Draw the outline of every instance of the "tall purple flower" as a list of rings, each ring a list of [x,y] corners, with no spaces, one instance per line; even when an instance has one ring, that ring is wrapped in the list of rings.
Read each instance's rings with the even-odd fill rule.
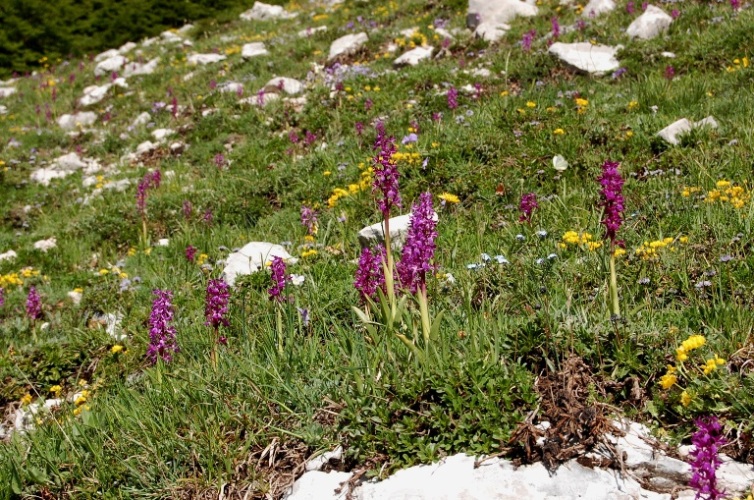
[[[397,149],[393,137],[387,137],[382,122],[378,122],[376,127],[378,132],[374,147],[377,152],[373,160],[373,172],[374,178],[372,190],[373,193],[378,193],[382,196],[378,201],[379,208],[386,220],[389,219],[392,207],[401,207],[402,203],[400,195],[398,182],[399,174],[396,164],[393,160],[393,156]]]
[[[552,36],[553,38],[557,38],[561,35],[561,30],[559,22],[557,17],[552,17],[551,22],[551,30]]]
[[[447,93],[447,102],[448,108],[452,110],[458,108],[458,102],[457,98],[459,93],[455,87],[451,87]]]
[[[629,1],[626,6],[626,10],[628,14],[633,14],[635,11],[635,5],[633,1]]]
[[[363,249],[359,259],[358,266],[355,276],[354,287],[359,291],[362,301],[366,301],[366,297],[373,298],[376,293],[378,288],[384,287],[385,281],[383,266],[383,261],[384,247],[379,246],[372,251],[368,248]]]
[[[191,218],[193,214],[193,206],[190,200],[184,200],[182,205],[182,209],[184,217],[187,220]]]
[[[272,260],[271,267],[272,281],[272,285],[268,290],[270,300],[275,300],[282,303],[284,299],[283,294],[287,282],[286,269],[286,265],[284,261],[281,257],[275,256]]]
[[[185,250],[185,256],[188,262],[190,263],[194,263],[197,251],[198,251],[197,248],[192,245],[188,245]]]
[[[621,245],[622,241],[616,241],[616,235],[622,224],[623,220],[622,214],[624,210],[624,199],[622,193],[624,181],[618,169],[620,165],[618,162],[605,161],[602,166],[602,175],[597,179],[602,187],[600,193],[601,199],[599,206],[603,208],[603,218],[601,222],[606,228],[606,236],[612,243]]]
[[[696,500],[715,500],[724,498],[724,492],[718,489],[717,484],[716,471],[721,463],[719,452],[721,446],[725,443],[725,439],[722,435],[722,427],[717,418],[713,416],[705,419],[697,419],[695,423],[698,430],[692,437],[692,442],[695,447],[690,453],[692,474],[690,485],[696,492]]]
[[[526,222],[531,223],[531,219],[534,209],[539,208],[536,195],[536,194],[532,192],[523,195],[520,201],[519,210],[520,208],[521,214],[519,221],[522,222]]]
[[[668,65],[665,69],[664,76],[667,79],[672,81],[675,76],[675,70],[673,66],[672,65]]]
[[[214,158],[214,163],[216,167],[220,170],[221,170],[228,164],[226,159],[224,155],[221,153],[217,153]]]
[[[159,169],[152,172],[147,172],[137,186],[137,209],[142,217],[145,215],[146,205],[148,190],[151,189],[158,188],[161,183],[161,173]]]
[[[304,227],[306,227],[308,235],[314,235],[317,233],[318,223],[318,216],[317,211],[310,207],[305,205],[301,206],[301,222]]]
[[[3,307],[5,303],[5,294],[3,287],[0,287],[0,307]]]
[[[730,4],[732,8],[734,11],[738,11],[740,9],[741,5],[741,4],[740,0],[730,0]]]
[[[431,193],[427,192],[420,195],[419,202],[412,206],[409,229],[402,251],[401,260],[395,265],[401,287],[413,293],[424,289],[426,281],[426,273],[436,269],[432,261],[435,249],[435,240],[437,236],[435,214],[433,209]]]
[[[364,128],[364,124],[361,122],[357,122],[355,123],[355,127],[357,134],[357,135],[361,136],[363,132]]]
[[[531,46],[535,36],[536,36],[536,30],[531,30],[523,35],[521,42],[522,51],[527,52],[531,50]]]
[[[172,361],[172,355],[179,350],[176,340],[176,328],[171,324],[174,318],[174,309],[172,303],[172,292],[168,290],[161,290],[157,289],[152,292],[156,297],[153,301],[151,313],[149,319],[149,324],[150,344],[147,350],[147,356],[152,364],[156,363],[159,357],[166,362]]]
[[[220,325],[229,326],[229,321],[227,317],[228,313],[228,308],[230,293],[228,284],[224,281],[220,279],[210,279],[208,283],[206,291],[205,314],[205,325],[218,329]]]
[[[35,286],[31,286],[28,293],[26,303],[26,312],[27,316],[31,319],[37,319],[41,318],[42,314],[41,302],[41,298]]]

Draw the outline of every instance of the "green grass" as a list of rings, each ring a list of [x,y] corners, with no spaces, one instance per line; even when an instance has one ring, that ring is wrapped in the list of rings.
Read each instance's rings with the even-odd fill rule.
[[[117,498],[198,497],[230,484],[233,491],[280,495],[283,475],[312,454],[344,444],[347,467],[367,466],[372,475],[459,452],[494,454],[504,447],[517,424],[537,406],[536,379],[575,353],[616,388],[604,402],[678,440],[687,439],[695,417],[713,412],[726,420],[732,438],[751,435],[754,381],[747,360],[752,356],[751,159],[754,66],[726,71],[754,52],[749,32],[754,16],[748,8],[733,16],[729,5],[687,2],[666,36],[648,42],[628,41],[622,30],[632,21],[623,6],[560,39],[625,45],[619,58],[629,72],[618,79],[577,74],[546,53],[546,40],[537,40],[528,54],[515,43],[531,28],[544,36],[555,14],[565,26],[579,19],[573,9],[542,1],[538,17],[514,20],[510,33],[495,46],[459,34],[446,57],[393,72],[384,48],[405,28],[416,26],[438,48],[428,24],[449,17],[451,27],[463,27],[466,4],[413,2],[376,7],[350,1],[316,22],[310,19],[324,9],[307,5],[293,22],[202,24],[191,47],[143,47],[145,61],[159,55],[162,69],[155,75],[134,78],[90,109],[99,113],[98,132],[68,137],[53,121],[76,107],[84,87],[94,83],[92,62],[75,60],[17,82],[18,94],[2,101],[9,113],[0,117],[0,253],[14,248],[18,258],[0,262],[0,277],[31,267],[41,274],[22,278],[23,286],[6,286],[0,320],[0,413],[14,411],[27,393],[34,401],[52,397],[51,387],[59,385],[65,398],[87,387],[87,401],[40,414],[35,430],[0,443],[0,499],[38,495]],[[351,309],[361,303],[353,284],[359,250],[356,231],[380,218],[369,187],[327,206],[334,189],[357,184],[373,158],[374,122],[380,116],[402,153],[418,153],[417,161],[398,161],[405,214],[421,192],[432,191],[440,218],[435,261],[439,272],[427,283],[431,317],[444,312],[437,337],[427,344],[417,340],[418,356],[385,327],[370,331]],[[283,307],[284,350],[278,353],[276,307],[267,296],[268,272],[241,279],[232,294],[230,320],[216,370],[210,365],[211,333],[203,318],[206,281],[219,275],[229,250],[251,241],[290,242],[289,252],[298,257],[312,245],[319,252],[288,267],[307,278],[302,286],[288,288],[296,303]],[[562,243],[566,231],[586,232],[601,242],[598,174],[607,159],[621,162],[627,208],[621,234],[627,253],[616,260],[622,321],[610,321],[608,249]],[[332,95],[313,63],[325,64],[329,46],[358,15],[379,25],[357,59],[373,73],[346,77],[343,90]],[[105,190],[87,204],[81,203],[97,186],[83,187],[81,172],[43,187],[28,181],[31,172],[43,163],[76,149],[104,165],[96,184],[132,179],[125,192]],[[173,290],[179,351],[171,363],[149,366],[145,356],[153,288]],[[278,101],[262,109],[211,89],[211,82],[240,81],[248,98],[275,75],[305,79],[312,71],[302,111]],[[174,97],[183,110],[175,117],[168,111],[153,113],[154,128],[172,128],[188,148],[178,156],[164,144],[146,164],[121,164],[120,158],[150,137],[151,128],[126,130],[137,115]],[[144,248],[135,184],[149,169],[163,172],[163,185],[148,194],[148,238],[170,238],[169,247]],[[710,114],[721,127],[695,130],[677,146],[667,146],[654,134],[682,116],[697,121]],[[681,343],[692,334],[704,334],[707,344],[689,355],[676,386],[666,391],[659,384]],[[26,320],[23,304],[31,284],[43,294],[44,319]],[[122,313],[124,341],[115,341],[95,319],[97,313]],[[319,207],[319,230],[312,244],[299,220],[302,203]],[[208,67],[187,67],[187,52],[229,52],[227,61]],[[741,206],[713,199],[720,179],[744,188]],[[519,223],[520,195],[534,191],[540,200],[531,224]],[[237,48],[254,40],[266,40],[271,55],[243,61]],[[478,99],[460,90],[458,109],[448,110],[445,89],[481,83]],[[666,237],[674,240],[646,260],[637,249]],[[206,255],[208,267],[187,262],[183,251],[190,244]],[[469,269],[485,254],[505,256],[511,263]],[[398,332],[410,335],[419,317],[414,303]],[[35,241],[55,236],[58,247],[45,254],[32,248]],[[707,376],[699,367],[715,354],[727,361]],[[324,23],[329,31],[299,40],[296,31]],[[114,267],[141,282],[124,293]],[[399,142],[418,123],[419,143],[409,147]],[[571,166],[559,176],[550,161],[562,154]],[[461,202],[440,207],[437,194],[456,194]],[[82,287],[84,300],[76,307],[66,294]],[[311,321],[304,327],[294,307],[309,309]],[[487,66],[491,77],[476,77],[465,70]],[[221,152],[231,165],[219,171],[213,160]],[[193,203],[193,215],[184,217],[183,201]],[[582,113],[577,110],[576,97],[589,100]],[[680,402],[683,388],[692,396],[687,407]],[[665,79],[667,65],[674,65],[676,78]],[[207,209],[214,215],[211,225],[201,221]],[[304,142],[307,131],[317,136],[311,146]]]

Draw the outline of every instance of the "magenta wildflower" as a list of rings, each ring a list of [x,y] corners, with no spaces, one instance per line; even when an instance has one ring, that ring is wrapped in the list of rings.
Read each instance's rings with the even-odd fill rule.
[[[151,313],[149,319],[149,326],[150,344],[147,350],[147,357],[152,364],[155,364],[159,358],[166,362],[172,361],[172,355],[179,350],[176,341],[176,328],[171,324],[174,318],[174,309],[172,303],[172,292],[168,290],[161,290],[157,289],[152,292],[156,297],[153,301]]]
[[[626,6],[626,12],[629,14],[634,14],[635,10],[635,5],[633,1],[629,1]]]
[[[161,182],[161,174],[159,170],[154,170],[156,171],[146,173],[137,186],[137,209],[143,217],[145,214],[148,189],[158,188]]]
[[[557,38],[561,35],[561,30],[559,22],[557,17],[552,17],[551,20],[551,30],[552,36],[553,38]]]
[[[295,144],[299,142],[299,137],[295,131],[296,130],[292,130],[288,133],[288,137],[291,143]]]
[[[382,198],[378,199],[378,206],[385,219],[389,219],[392,207],[401,207],[402,205],[399,189],[398,181],[399,175],[396,164],[393,160],[393,156],[396,151],[396,146],[392,137],[387,137],[382,122],[378,122],[376,126],[378,133],[374,147],[377,153],[373,160],[373,172],[374,178],[372,192],[381,194]]]
[[[187,219],[187,220],[191,218],[193,214],[193,207],[192,203],[188,200],[184,200],[182,206],[182,211],[185,219]]]
[[[673,19],[677,19],[681,14],[681,12],[677,9],[673,9],[671,12],[671,16]]]
[[[671,80],[674,78],[675,74],[675,70],[673,66],[669,65],[665,68],[664,76],[666,79]]]
[[[452,110],[458,108],[458,100],[457,102],[458,92],[455,87],[451,87],[447,93],[447,103],[448,107]]]
[[[536,36],[536,30],[531,30],[523,35],[521,42],[522,51],[527,52],[531,50],[531,46],[535,36]]]
[[[649,4],[646,1],[642,3],[642,11],[646,11],[647,8]]]
[[[256,98],[256,102],[257,106],[262,107],[264,106],[265,102],[265,93],[264,89],[260,89],[257,94]]]
[[[227,283],[220,279],[210,279],[208,283],[206,291],[205,314],[205,325],[218,329],[220,325],[225,326],[229,326],[229,320],[227,319],[230,294],[229,287]]]
[[[211,208],[207,208],[209,209],[206,209],[202,216],[202,220],[205,224],[209,226],[212,225],[214,218],[213,212]]]
[[[361,136],[363,132],[364,128],[364,124],[361,122],[356,122],[355,125],[355,129],[357,133],[357,135]]]
[[[317,211],[310,207],[303,205],[301,208],[301,221],[302,225],[306,227],[308,235],[315,235],[317,231],[318,216]]]
[[[734,11],[738,11],[740,9],[741,5],[741,4],[740,0],[730,0],[730,4],[732,8]]]
[[[692,476],[689,484],[696,492],[695,500],[715,500],[724,498],[724,492],[718,489],[717,484],[716,472],[721,463],[719,453],[720,447],[726,443],[725,439],[722,435],[722,427],[717,418],[713,416],[705,419],[700,418],[695,421],[698,430],[692,437],[692,442],[695,447],[689,454],[693,461],[691,462]]]
[[[188,245],[185,250],[185,256],[188,262],[190,263],[194,263],[197,251],[199,251],[194,246],[190,245]]]
[[[41,318],[42,314],[41,301],[41,297],[37,291],[35,286],[31,286],[28,293],[26,303],[26,312],[27,316],[31,319],[37,319]]]
[[[0,307],[3,307],[5,303],[5,294],[3,287],[0,287]]]
[[[366,111],[370,111],[373,106],[373,101],[369,98],[367,98],[364,103],[365,112]]]
[[[214,158],[214,163],[216,167],[220,170],[222,170],[228,163],[225,157],[222,153],[217,153]]]
[[[171,102],[171,111],[173,118],[177,118],[178,114],[178,102],[176,97],[173,97],[173,98]]]
[[[272,260],[271,267],[272,281],[272,285],[268,290],[270,300],[275,300],[278,302],[282,302],[284,298],[282,294],[283,294],[288,279],[286,275],[286,265],[282,258],[275,256]]]
[[[305,135],[304,142],[309,146],[313,144],[316,140],[317,138],[316,134],[312,133],[311,131],[307,130]]]
[[[384,247],[376,247],[372,252],[368,247],[363,249],[359,259],[358,266],[355,276],[354,287],[359,291],[362,301],[365,302],[367,297],[374,298],[378,288],[383,288],[385,283],[385,279],[383,267],[383,261]]]
[[[624,181],[618,169],[620,165],[616,162],[606,161],[602,166],[602,175],[597,179],[602,187],[600,193],[601,199],[599,206],[603,208],[603,218],[601,222],[606,227],[606,232],[605,236],[614,244],[622,245],[622,241],[616,241],[617,232],[620,228],[623,222],[624,200],[622,193]]]
[[[421,193],[418,203],[412,206],[409,228],[402,252],[400,261],[396,265],[396,269],[401,286],[412,293],[425,289],[426,283],[426,273],[436,269],[432,261],[435,249],[435,240],[437,236],[435,213],[433,209],[431,192]]]
[[[526,222],[531,223],[531,219],[534,209],[539,208],[536,195],[536,194],[532,192],[530,193],[524,194],[521,198],[519,206],[521,213],[519,220],[521,222]]]

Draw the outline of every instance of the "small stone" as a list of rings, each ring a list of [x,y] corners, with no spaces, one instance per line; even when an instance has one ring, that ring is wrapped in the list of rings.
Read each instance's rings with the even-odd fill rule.
[[[593,45],[587,42],[569,43],[556,42],[549,47],[548,52],[554,55],[564,62],[580,70],[593,74],[599,75],[614,71],[620,67],[620,63],[615,57],[620,47],[615,47],[600,45]]]
[[[277,93],[282,91],[290,95],[295,95],[301,93],[304,87],[303,83],[295,79],[286,77],[275,77],[268,82],[264,87],[265,93]],[[266,95],[265,94],[264,99],[267,99],[272,96]],[[252,99],[256,99],[255,95]]]
[[[224,60],[228,57],[221,54],[209,53],[205,54],[195,53],[187,56],[187,63],[194,65],[200,65],[213,64]]]
[[[48,250],[56,248],[56,239],[57,238],[53,237],[45,240],[39,240],[33,244],[34,249],[36,249],[46,253]]]
[[[646,40],[652,39],[666,31],[674,19],[658,7],[652,5],[648,5],[644,13],[633,21],[626,30],[626,32],[630,38],[638,38]]]
[[[599,15],[613,11],[616,7],[615,1],[611,0],[590,0],[584,8],[582,12],[582,16],[588,18],[599,16]]]
[[[241,54],[243,59],[247,59],[255,57],[269,54],[269,52],[265,47],[264,43],[260,42],[254,42],[243,45]]]
[[[313,27],[302,30],[298,32],[298,38],[305,38],[310,37],[319,32],[323,32],[327,31],[327,26],[316,26],[318,27]]]
[[[256,1],[253,6],[254,7],[239,15],[240,19],[246,21],[259,20],[290,19],[296,17],[298,14],[287,12],[283,7],[276,5],[271,5]]]
[[[151,74],[155,72],[157,68],[160,58],[155,58],[145,63],[141,64],[136,62],[127,63],[124,68],[123,72],[123,76],[127,78],[131,76],[135,76]]]
[[[294,263],[298,260],[295,259],[280,245],[264,242],[250,242],[241,249],[230,254],[225,261],[225,266],[222,274],[223,278],[229,285],[233,286],[238,275],[248,275],[259,271],[265,268],[267,262],[271,261],[272,257],[279,257],[290,263]]]
[[[469,0],[469,5],[467,17],[467,26],[474,31],[476,36],[493,43],[498,40],[510,29],[509,22],[519,16],[526,17],[532,17],[538,14],[538,6],[519,0]]]
[[[400,215],[389,219],[389,223],[391,246],[394,249],[400,249],[405,241],[410,224],[410,214]],[[373,247],[379,244],[384,244],[384,221],[379,222],[365,227],[358,232],[358,240],[362,247]],[[434,213],[434,221],[438,220],[437,213]]]
[[[423,47],[419,46],[406,52],[399,57],[394,62],[394,66],[405,66],[403,65],[416,66],[421,61],[425,59],[431,58],[434,50],[433,47]]]
[[[349,34],[339,38],[332,42],[329,52],[328,59],[330,61],[342,55],[347,55],[351,54],[360,48],[365,43],[368,41],[368,35],[364,32],[353,34]]]
[[[73,131],[80,127],[86,127],[91,125],[97,120],[97,115],[93,112],[80,112],[75,114],[66,114],[61,116],[57,121],[58,125],[65,131]]]
[[[126,64],[127,60],[124,56],[119,54],[107,58],[100,62],[95,66],[94,72],[95,76],[109,75],[114,72],[118,71]]]

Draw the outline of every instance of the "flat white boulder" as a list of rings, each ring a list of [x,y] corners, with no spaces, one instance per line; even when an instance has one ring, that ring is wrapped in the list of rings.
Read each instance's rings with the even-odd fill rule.
[[[147,112],[143,112],[135,118],[131,124],[131,128],[135,128],[143,126],[149,123],[151,119],[151,114]]]
[[[467,23],[474,31],[475,35],[491,42],[499,40],[510,28],[508,23],[518,16],[531,17],[538,15],[538,6],[519,0],[469,0]]]
[[[255,57],[269,54],[269,52],[266,48],[263,42],[254,42],[243,45],[241,54],[243,59],[247,59]]]
[[[160,128],[153,131],[151,134],[155,140],[159,141],[163,141],[167,137],[175,134],[175,131],[171,129]]]
[[[51,249],[56,248],[56,239],[57,238],[53,237],[48,239],[43,240],[39,240],[33,244],[33,248],[41,251],[45,253]]]
[[[179,36],[173,31],[168,30],[160,33],[160,38],[166,43],[179,43],[183,41],[183,38]]]
[[[616,57],[619,47],[614,47],[602,45],[593,45],[587,42],[569,43],[556,42],[549,47],[548,52],[554,55],[567,64],[585,72],[598,75],[613,71],[619,68],[620,64]]]
[[[348,496],[348,487],[343,487],[341,493],[336,493],[336,489],[341,489],[341,484],[347,482],[351,477],[352,473],[334,471],[329,473],[317,471],[310,471],[301,476],[293,485],[290,491],[283,497],[287,500],[346,500]]]
[[[80,127],[86,127],[91,125],[97,120],[97,115],[93,112],[80,112],[75,114],[66,114],[61,116],[57,121],[58,125],[65,131],[73,131]]]
[[[276,77],[267,82],[267,83],[264,87],[264,92],[283,92],[290,95],[295,95],[301,93],[304,88],[304,84],[301,82],[295,79],[287,77]]]
[[[648,5],[644,13],[633,21],[626,30],[626,32],[630,38],[638,38],[646,40],[652,39],[666,31],[674,19],[660,8],[653,5]]]
[[[337,39],[332,43],[329,51],[328,60],[332,60],[342,55],[347,55],[352,53],[359,49],[362,45],[368,41],[368,36],[364,31],[359,33],[346,35]]]
[[[98,86],[95,85],[86,87],[83,91],[84,95],[79,100],[80,105],[87,106],[100,102],[106,95],[108,91],[114,84],[123,87],[127,87],[124,78],[118,78],[113,84],[109,83]]]
[[[322,26],[312,27],[302,30],[298,32],[298,38],[304,38],[309,37],[319,32],[323,32],[327,31],[327,26]]]
[[[127,78],[131,76],[135,76],[151,74],[155,72],[159,63],[160,58],[155,58],[145,63],[130,62],[125,65],[123,72],[123,76]]]
[[[611,0],[590,0],[584,8],[582,12],[582,16],[587,18],[599,16],[599,15],[613,11],[616,7],[615,1]]]
[[[711,116],[709,116],[697,122],[692,122],[685,118],[679,119],[658,132],[657,135],[672,145],[678,145],[680,141],[680,137],[695,128],[699,127],[708,126],[714,129],[718,127],[718,122]]]
[[[259,271],[265,268],[267,262],[271,261],[273,257],[279,257],[290,263],[294,263],[298,260],[295,259],[280,245],[264,242],[250,242],[238,251],[231,253],[225,261],[225,265],[222,275],[225,281],[232,286],[239,275],[248,275]]]
[[[126,64],[127,60],[123,55],[117,54],[119,55],[114,55],[103,60],[96,65],[94,71],[95,76],[101,76],[110,74],[110,73],[118,71]]]
[[[212,53],[203,54],[199,53],[195,53],[187,56],[187,63],[195,65],[203,65],[216,63],[224,60],[227,58],[225,55]]]
[[[102,61],[116,56],[121,55],[121,53],[116,49],[110,49],[108,50],[98,54],[94,57],[94,61],[98,63]]]
[[[17,253],[13,250],[9,250],[3,253],[0,253],[0,262],[2,262],[8,260],[12,260],[16,258],[17,257]]]
[[[217,90],[222,93],[235,93],[242,92],[244,88],[243,84],[238,82],[225,82],[217,86]]]
[[[122,55],[127,53],[137,47],[137,44],[133,42],[128,42],[124,44],[117,50],[117,54],[118,53]]]
[[[97,171],[101,168],[97,160],[85,159],[81,159],[74,151],[55,159],[49,167],[41,168],[33,171],[30,177],[32,180],[46,186],[54,179],[63,178],[79,170],[83,170],[90,174]]]
[[[394,65],[399,66],[403,66],[407,65],[411,66],[415,66],[423,60],[431,58],[434,50],[432,46],[426,47],[419,46],[404,53],[394,61]]]
[[[8,114],[7,113],[8,111],[6,106],[4,105],[0,105],[0,115]]]
[[[258,1],[254,3],[252,8],[239,15],[241,20],[248,21],[259,20],[290,19],[296,17],[296,13],[287,12],[282,6],[266,4]]]
[[[400,215],[389,219],[389,225],[391,245],[394,250],[402,247],[407,235],[410,224],[410,214]],[[373,247],[379,244],[383,244],[385,240],[384,220],[379,222],[365,227],[358,232],[358,239],[362,247]],[[435,212],[433,218],[436,222],[439,216]]]

